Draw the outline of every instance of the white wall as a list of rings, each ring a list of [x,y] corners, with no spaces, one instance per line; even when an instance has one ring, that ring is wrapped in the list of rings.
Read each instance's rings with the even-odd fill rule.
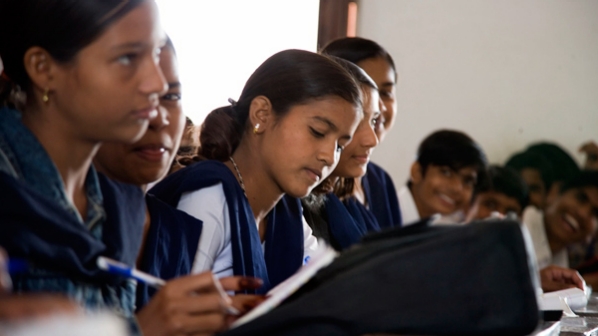
[[[226,105],[228,98],[238,99],[246,81],[258,66],[275,53],[289,48],[316,51],[317,40],[319,0],[303,0],[299,3],[293,0],[221,0],[207,1],[185,0],[157,0],[161,16],[162,25],[171,38],[177,50],[183,93],[183,110],[198,125],[202,123],[206,115],[215,108]]]
[[[522,149],[531,142],[542,140],[552,140],[562,144],[578,161],[577,147],[588,139],[598,140],[598,0],[483,0],[361,0],[358,5],[358,35],[379,42],[392,54],[399,72],[398,99],[399,111],[395,128],[373,155],[373,159],[389,171],[397,186],[405,182],[419,142],[432,131],[441,128],[460,129],[469,134],[481,144],[492,163],[502,163],[512,153]]]

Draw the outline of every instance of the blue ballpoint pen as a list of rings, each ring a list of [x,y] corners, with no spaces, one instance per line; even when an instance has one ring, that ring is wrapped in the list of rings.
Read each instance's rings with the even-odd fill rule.
[[[131,278],[144,283],[155,288],[160,288],[167,284],[165,280],[159,278],[143,272],[130,267],[123,263],[104,257],[98,257],[97,262],[98,267],[103,270],[113,274],[116,274]],[[229,305],[224,307],[229,315],[239,315],[240,313],[237,309]],[[217,286],[218,291],[224,300],[224,302],[229,302],[230,300],[228,296],[220,286]]]

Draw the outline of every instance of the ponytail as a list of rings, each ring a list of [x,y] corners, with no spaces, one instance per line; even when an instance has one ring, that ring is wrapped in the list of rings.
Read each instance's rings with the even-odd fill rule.
[[[243,127],[236,115],[235,106],[231,105],[215,109],[206,117],[201,127],[199,139],[200,143],[199,154],[202,158],[210,160],[227,161],[239,145],[243,132]]]

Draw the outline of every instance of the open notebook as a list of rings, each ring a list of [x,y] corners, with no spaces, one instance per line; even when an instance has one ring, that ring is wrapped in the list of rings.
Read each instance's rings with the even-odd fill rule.
[[[313,254],[306,265],[300,268],[298,272],[271,290],[267,294],[268,298],[263,302],[245,315],[233,323],[231,327],[237,327],[265,314],[273,309],[296,291],[311,278],[321,269],[329,265],[335,259],[338,254],[335,250],[325,244],[320,243],[317,250]]]

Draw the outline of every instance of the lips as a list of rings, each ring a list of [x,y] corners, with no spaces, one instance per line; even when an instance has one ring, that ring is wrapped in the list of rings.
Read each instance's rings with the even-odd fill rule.
[[[576,219],[572,216],[566,213],[564,215],[563,213],[562,219],[568,229],[569,228],[572,232],[576,232],[580,230],[579,224]]]
[[[444,194],[440,193],[439,195],[438,193],[439,198],[443,201],[448,205],[452,207],[455,206],[456,203],[455,200],[454,200],[448,196]]]
[[[148,120],[157,117],[158,112],[157,110],[157,106],[153,106],[138,110],[137,110],[132,113],[134,117],[138,118],[139,119],[146,119]]]
[[[368,163],[370,159],[370,155],[368,154],[364,154],[366,155],[355,155],[351,157],[357,161],[362,164],[366,164]]]
[[[322,174],[321,170],[309,168],[304,169],[306,170],[308,177],[314,181],[315,182],[319,182],[321,178]]]
[[[144,145],[146,146],[141,146],[134,148],[134,152],[139,156],[144,159],[148,161],[155,162],[159,162],[163,160],[164,156],[168,154],[170,151],[169,149],[161,145]]]

